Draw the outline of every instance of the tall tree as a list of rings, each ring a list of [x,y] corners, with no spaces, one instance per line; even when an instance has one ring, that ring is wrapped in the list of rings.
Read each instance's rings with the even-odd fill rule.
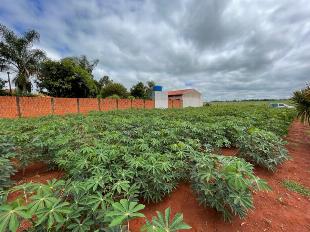
[[[37,49],[32,49],[33,43],[39,41],[39,33],[34,30],[27,31],[20,37],[11,30],[4,25],[0,24],[0,34],[1,38],[0,47],[0,65],[8,66],[10,70],[16,72],[16,76],[13,81],[14,81],[18,91],[24,93],[31,92],[31,84],[30,77],[34,75],[38,74],[40,62],[46,58],[44,51]]]
[[[101,78],[100,78],[98,82],[100,86],[104,87],[105,86],[109,84],[113,83],[113,79],[112,81],[109,76],[106,75],[104,76]]]
[[[139,98],[144,99],[146,94],[146,88],[142,82],[138,82],[136,85],[132,86],[132,89],[131,87],[130,92],[131,96],[136,97],[134,98]]]
[[[149,81],[147,82],[146,91],[146,99],[150,99],[152,98],[153,88],[155,86],[155,82],[153,81]]]
[[[147,85],[145,85],[141,82],[139,82],[130,89],[130,95],[136,98],[147,99],[151,98],[152,93],[153,89],[153,86],[156,84],[152,81],[147,82]]]
[[[63,60],[70,60],[72,61],[87,71],[92,75],[94,74],[92,73],[94,69],[97,65],[99,63],[99,59],[92,60],[88,60],[88,58],[84,55],[83,55],[79,57],[68,57]]]
[[[113,83],[113,81],[109,78],[110,77],[106,75],[102,77],[98,80],[100,81],[95,80],[99,93],[100,93],[103,88],[107,85],[111,83]]]
[[[114,95],[114,96],[116,95],[120,97],[121,98],[127,98],[128,96],[129,95],[127,90],[122,84],[118,83],[110,83],[106,85],[101,89],[101,97],[106,98],[106,97],[110,97]]]
[[[39,88],[41,93],[47,94],[51,96],[60,97],[94,97],[97,95],[98,91],[96,84],[92,76],[89,72],[79,65],[69,59],[64,59],[60,61],[46,61],[42,63],[41,68],[40,75],[39,73],[37,84]]]

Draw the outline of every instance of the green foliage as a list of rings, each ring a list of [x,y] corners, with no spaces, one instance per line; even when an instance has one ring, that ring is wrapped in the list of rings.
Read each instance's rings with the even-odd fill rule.
[[[136,202],[130,202],[126,199],[123,199],[119,201],[121,202],[116,202],[111,205],[113,209],[106,214],[106,216],[112,218],[111,223],[108,225],[111,227],[122,225],[124,221],[128,221],[135,218],[144,217],[144,215],[138,212],[143,209],[144,209],[145,206]]]
[[[147,85],[145,85],[141,82],[139,82],[130,89],[130,93],[133,97],[141,99],[150,99],[152,95],[153,88],[155,85],[156,84],[152,81],[147,82]]]
[[[126,88],[121,84],[120,83],[116,83],[112,82],[107,84],[103,87],[102,86],[100,94],[102,98],[104,98],[115,95],[119,96],[121,98],[127,98],[128,96],[128,92]]]
[[[129,220],[139,217],[145,217],[139,211],[143,209],[144,205],[138,203],[127,199],[122,199],[118,202],[113,200],[109,194],[105,195],[98,191],[93,191],[89,190],[84,182],[61,181],[51,180],[47,184],[33,183],[23,184],[12,189],[12,191],[16,191],[23,189],[25,193],[22,198],[18,199],[12,203],[3,204],[0,208],[0,232],[5,232],[8,227],[10,231],[16,231],[20,224],[21,220],[26,219],[30,220],[33,226],[33,231],[57,231],[61,230],[82,231],[94,231],[98,229],[101,231],[107,231],[114,228],[118,228],[124,231],[129,231]],[[27,198],[30,198],[30,203],[27,204]],[[130,189],[130,185],[125,187]],[[26,205],[24,204],[26,199]]]
[[[40,89],[40,93],[45,93],[51,96],[58,97],[83,97],[96,96],[98,91],[97,87],[92,75],[87,68],[85,69],[77,62],[71,58],[66,58],[60,61],[53,61],[49,60],[42,63],[40,70],[40,74],[38,78],[37,84]]]
[[[70,214],[71,210],[68,206],[70,204],[67,202],[62,202],[56,198],[52,199],[52,203],[53,202],[50,206],[48,203],[47,207],[41,209],[36,211],[36,215],[38,218],[36,225],[40,225],[44,224],[47,226],[43,226],[49,230],[53,227],[55,227],[59,228],[64,225],[65,221],[65,217],[66,217]]]
[[[137,84],[133,86],[130,90],[130,94],[136,98],[141,98],[141,99],[145,97],[145,87],[143,83],[142,82],[138,82]]]
[[[121,99],[120,96],[116,95],[118,94],[114,94],[106,98],[113,99]]]
[[[90,74],[92,75],[92,73],[95,68],[99,62],[99,60],[97,59],[91,61],[84,55],[83,55],[79,57],[69,57],[64,59],[64,60],[68,60],[73,62],[77,65],[84,69],[85,70]]]
[[[104,76],[103,77],[99,79],[98,83],[100,87],[100,89],[105,86],[109,84],[113,83],[113,79],[112,81],[109,76],[106,75]]]
[[[179,213],[177,213],[171,220],[171,211],[168,207],[165,211],[165,215],[164,215],[160,212],[157,211],[157,217],[153,217],[151,221],[147,220],[145,225],[142,230],[142,231],[153,232],[175,232],[181,230],[187,230],[192,228],[184,222],[183,219],[183,214]]]
[[[240,106],[228,105],[214,105],[207,107],[178,110],[131,110],[91,113],[87,116],[75,115],[62,117],[52,116],[41,118],[10,120],[0,120],[0,149],[1,157],[16,158],[23,168],[31,161],[40,160],[48,164],[50,168],[56,167],[66,173],[64,182],[48,182],[46,186],[38,184],[25,185],[14,188],[23,191],[23,197],[31,207],[31,213],[40,215],[40,208],[49,208],[51,199],[61,199],[61,203],[69,202],[70,213],[61,215],[65,220],[64,225],[77,231],[82,230],[80,224],[85,225],[84,230],[107,229],[111,221],[105,214],[112,209],[112,204],[126,198],[129,202],[137,202],[140,198],[147,202],[158,202],[174,190],[181,181],[192,181],[203,202],[230,216],[234,214],[244,216],[248,208],[252,207],[252,189],[262,187],[262,181],[255,177],[245,161],[237,158],[221,158],[207,154],[214,153],[221,147],[237,146],[251,162],[270,165],[268,157],[278,157],[285,154],[284,143],[278,138],[287,132],[287,128],[296,113],[291,109],[278,111],[264,106],[248,105]],[[217,182],[201,182],[197,175],[204,172],[214,177]],[[48,228],[48,221],[45,220],[35,228]],[[210,170],[200,166],[204,164],[210,164]],[[210,193],[201,193],[201,189],[210,189]],[[260,154],[261,159],[256,160],[254,154]],[[229,202],[221,208],[220,202]],[[53,223],[51,231],[55,229],[57,222]],[[210,198],[215,199],[217,203],[210,203]],[[240,192],[240,186],[244,186],[245,190]],[[196,157],[201,157],[206,160],[201,161]],[[226,209],[231,204],[232,209]],[[121,225],[123,230],[126,225]]]
[[[18,228],[20,224],[21,219],[28,219],[32,216],[27,212],[27,207],[20,204],[20,201],[16,201],[10,204],[5,204],[0,206],[0,232],[10,231],[13,232],[17,231]]]
[[[288,159],[288,154],[286,148],[284,147],[285,143],[284,141],[273,133],[262,130],[251,128],[245,136],[239,137],[239,144],[238,144],[240,151],[240,156],[253,163],[266,168],[271,171],[275,171],[277,166],[282,163]]]
[[[34,75],[38,74],[40,62],[42,62],[46,58],[45,54],[42,50],[38,49],[32,49],[34,42],[38,41],[40,36],[39,33],[33,30],[30,30],[26,32],[20,37],[11,30],[4,25],[0,24],[0,64],[5,66],[9,69],[17,73],[16,77],[14,81],[18,91],[24,94],[31,91],[31,86],[30,77]]]
[[[12,163],[9,159],[4,157],[0,157],[0,191],[2,191],[7,188],[12,184],[12,182],[10,178],[14,173],[15,172],[15,168],[14,168]],[[0,198],[0,202],[1,204],[1,200]]]
[[[284,187],[285,187],[291,191],[295,192],[307,197],[310,197],[310,188],[307,187],[295,181],[291,180],[284,180],[282,183]]]
[[[194,160],[194,167],[191,173],[191,177],[193,188],[198,193],[198,199],[201,204],[214,208],[223,214],[224,220],[231,220],[233,215],[237,215],[241,218],[245,217],[249,209],[253,208],[253,203],[252,190],[270,190],[266,182],[257,177],[253,173],[253,166],[242,159],[234,157],[219,156],[210,154],[196,154]]]
[[[310,86],[307,86],[306,88],[299,91],[294,92],[292,99],[293,102],[295,103],[298,114],[298,116],[302,122],[308,122],[306,123],[310,124]]]

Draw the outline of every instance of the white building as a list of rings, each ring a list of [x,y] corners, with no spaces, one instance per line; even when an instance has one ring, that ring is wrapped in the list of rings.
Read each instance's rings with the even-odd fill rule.
[[[201,93],[194,89],[186,89],[182,90],[168,91],[165,93],[168,95],[168,99],[171,100],[176,100],[174,99],[181,100],[182,102],[183,108],[186,107],[199,107],[203,106],[203,102],[202,95]]]
[[[153,91],[153,97],[152,97],[155,102],[155,108],[157,108],[164,109],[169,107],[168,102],[168,95],[164,92],[161,91],[161,88],[160,91]]]

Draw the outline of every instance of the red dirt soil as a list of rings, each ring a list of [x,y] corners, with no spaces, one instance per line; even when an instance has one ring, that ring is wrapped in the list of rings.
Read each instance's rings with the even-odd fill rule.
[[[48,165],[42,162],[33,162],[28,165],[24,170],[20,169],[20,164],[18,160],[14,159],[12,161],[16,168],[19,169],[11,178],[13,180],[20,180],[26,177],[31,177],[41,173],[49,171],[48,170]]]
[[[63,172],[59,171],[49,171],[48,168],[47,164],[46,164],[42,162],[31,162],[24,170],[20,169],[10,178],[14,181],[15,181],[15,185],[20,185],[26,183],[34,182],[41,183],[45,183],[49,180],[56,179],[60,179],[64,174]],[[17,192],[13,192],[8,195],[8,201],[13,201],[22,194],[21,193],[20,191],[15,191]],[[14,159],[12,161],[16,167],[19,167],[19,161]]]
[[[250,212],[246,218],[242,220],[236,217],[229,223],[224,223],[221,215],[211,208],[205,208],[199,205],[193,192],[188,184],[182,184],[168,197],[163,201],[157,204],[148,204],[142,212],[150,220],[152,216],[156,216],[156,211],[164,212],[166,208],[170,207],[173,214],[177,212],[182,212],[186,223],[190,225],[192,229],[187,231],[199,232],[208,231],[225,232],[244,231],[248,232],[277,231],[299,232],[310,231],[310,199],[290,191],[283,187],[281,182],[286,179],[294,180],[310,188],[310,128],[295,120],[290,127],[288,135],[285,139],[288,141],[287,148],[292,159],[284,163],[275,173],[271,173],[261,168],[255,168],[255,173],[260,177],[266,180],[273,190],[269,192],[260,192],[254,193],[254,204],[255,208]],[[138,232],[145,219],[136,219],[131,222],[130,229],[134,232]],[[237,151],[225,149],[221,151],[225,155],[234,155]]]

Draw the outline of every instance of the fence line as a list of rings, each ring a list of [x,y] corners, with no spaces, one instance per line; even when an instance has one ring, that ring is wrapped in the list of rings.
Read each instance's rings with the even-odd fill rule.
[[[105,111],[114,110],[137,109],[153,109],[155,106],[155,102],[152,100],[134,99],[111,99],[89,98],[71,98],[37,97],[30,97],[8,96],[0,96],[0,118],[34,117],[50,115],[61,115],[79,113],[87,113],[91,111]],[[181,108],[182,104],[180,100],[168,100],[173,102],[169,103],[169,108]]]

